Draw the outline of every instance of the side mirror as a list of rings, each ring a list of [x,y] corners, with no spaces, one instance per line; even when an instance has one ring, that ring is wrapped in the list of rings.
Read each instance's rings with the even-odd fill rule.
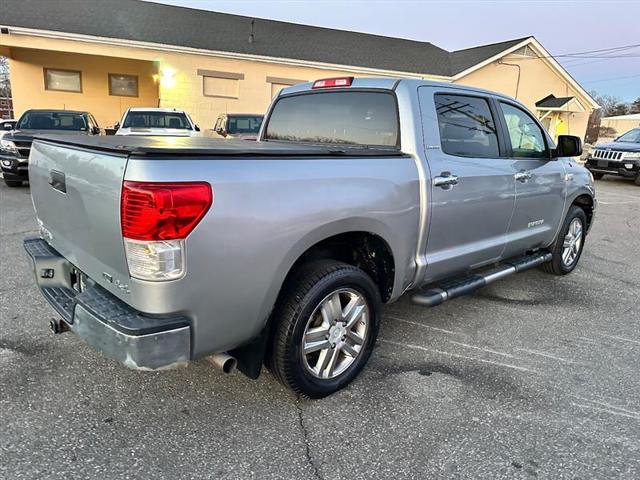
[[[194,126],[194,130],[198,132],[200,132],[200,128],[196,123]]]
[[[6,123],[4,124],[3,125],[3,129],[9,131],[13,130],[13,127],[11,123]]]
[[[97,135],[99,135],[101,132],[100,128],[98,126],[94,126],[92,129],[92,134]]]
[[[217,133],[222,136],[226,136],[226,132],[224,128],[222,127],[220,127],[216,129],[216,133]]]
[[[118,130],[120,127],[120,123],[118,122],[116,122],[113,126],[112,128],[116,130]]]
[[[557,148],[553,152],[553,157],[576,157],[582,155],[582,142],[580,138],[575,136],[567,135],[558,135]]]

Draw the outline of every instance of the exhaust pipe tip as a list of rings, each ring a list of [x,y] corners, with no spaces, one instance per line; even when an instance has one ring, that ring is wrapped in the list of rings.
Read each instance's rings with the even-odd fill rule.
[[[237,359],[231,356],[226,353],[217,353],[207,357],[207,360],[214,366],[226,374],[231,374],[237,367]]]
[[[55,334],[61,334],[65,332],[69,331],[69,327],[66,323],[66,322],[56,319],[51,319],[49,323],[50,330]]]

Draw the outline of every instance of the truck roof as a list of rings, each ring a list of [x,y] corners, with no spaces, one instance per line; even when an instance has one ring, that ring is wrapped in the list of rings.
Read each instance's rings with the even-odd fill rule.
[[[85,111],[72,110],[58,109],[28,109],[23,113],[34,112],[59,113],[76,114],[88,114],[91,112]]]
[[[128,111],[140,111],[149,112],[147,111],[154,112],[177,113],[184,113],[185,111],[186,110],[175,108],[171,108],[149,107],[133,107],[128,109]]]
[[[230,140],[202,137],[130,136],[75,136],[50,134],[52,135],[37,135],[34,139],[69,146],[120,154],[140,156],[210,156],[265,157],[335,156],[405,156],[397,147],[377,147],[353,145],[329,145],[271,141],[251,142],[244,140]]]
[[[440,87],[452,88],[462,90],[469,92],[475,92],[500,97],[511,100],[516,100],[509,96],[493,91],[464,85],[430,80],[405,78],[383,77],[354,77],[351,85],[347,87],[337,87],[336,90],[347,90],[350,88],[359,88],[386,89],[391,90],[396,89],[399,83],[414,85],[416,88],[421,86]],[[282,89],[280,95],[310,91],[316,80],[291,86]],[[317,89],[317,91],[322,91],[322,89]]]

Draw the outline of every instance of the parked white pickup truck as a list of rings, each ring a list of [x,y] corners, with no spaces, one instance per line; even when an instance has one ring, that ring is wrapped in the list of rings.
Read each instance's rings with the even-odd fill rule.
[[[132,368],[146,370],[171,368],[205,356],[227,372],[235,366],[255,379],[264,363],[283,384],[308,397],[323,397],[343,387],[358,375],[372,352],[380,324],[381,303],[394,301],[409,290],[415,303],[429,308],[511,274],[537,266],[561,276],[576,268],[596,208],[591,174],[571,158],[581,153],[580,139],[561,135],[556,146],[534,116],[513,99],[487,91],[429,81],[345,77],[286,87],[272,103],[256,143],[235,140],[44,136],[33,142],[29,171],[33,201],[40,226],[40,237],[25,239],[25,248],[33,260],[38,287],[63,319],[52,322],[54,332],[70,330],[91,345]]]
[[[200,136],[200,129],[185,111],[172,108],[129,108],[124,114],[120,122],[114,124],[115,135],[122,136],[183,136],[187,137]]]

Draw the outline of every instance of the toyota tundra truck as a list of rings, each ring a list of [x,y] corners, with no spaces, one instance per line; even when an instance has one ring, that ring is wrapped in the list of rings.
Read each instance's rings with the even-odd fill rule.
[[[71,331],[96,349],[136,370],[168,369],[205,357],[224,371],[236,368],[255,379],[264,364],[279,381],[300,395],[319,399],[345,386],[361,372],[373,350],[381,320],[381,306],[408,293],[415,304],[430,308],[507,276],[538,266],[551,274],[566,275],[576,268],[597,207],[592,176],[573,159],[582,153],[579,138],[561,135],[556,146],[535,117],[522,104],[504,95],[462,86],[409,79],[340,77],[285,88],[271,103],[257,142],[203,138],[83,137],[43,136],[33,142],[29,167],[31,193],[41,232],[23,243],[32,260],[38,286],[60,317],[52,322],[54,332]]]

